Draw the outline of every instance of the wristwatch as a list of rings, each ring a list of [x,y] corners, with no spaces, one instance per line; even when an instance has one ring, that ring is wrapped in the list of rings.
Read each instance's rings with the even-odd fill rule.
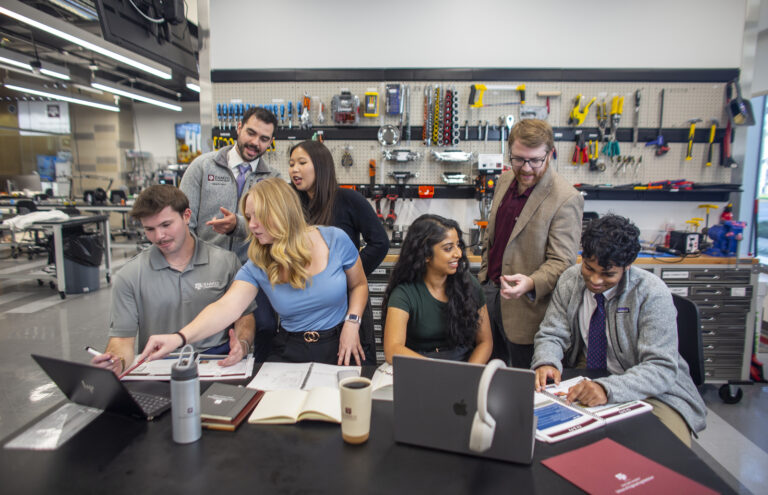
[[[359,325],[361,324],[361,319],[359,315],[353,314],[347,314],[347,315],[344,321],[347,322],[347,321],[352,322]]]

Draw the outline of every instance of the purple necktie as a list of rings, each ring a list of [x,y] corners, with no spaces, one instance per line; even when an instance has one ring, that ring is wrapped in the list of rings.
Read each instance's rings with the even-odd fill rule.
[[[607,346],[606,331],[606,318],[603,294],[594,294],[597,306],[590,320],[588,337],[587,358],[587,369],[606,369],[606,350]]]
[[[238,175],[236,180],[238,189],[238,198],[240,197],[245,183],[246,174],[251,169],[250,164],[244,163],[238,166],[239,171],[239,175]]]

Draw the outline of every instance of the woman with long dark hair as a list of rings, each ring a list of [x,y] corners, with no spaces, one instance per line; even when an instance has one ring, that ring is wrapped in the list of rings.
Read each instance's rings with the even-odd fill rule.
[[[372,207],[362,195],[355,191],[338,187],[333,157],[326,146],[316,141],[304,141],[292,147],[290,151],[289,172],[292,186],[297,192],[305,211],[308,224],[333,226],[345,231],[359,251],[361,235],[366,246],[359,252],[366,278],[379,266],[389,250],[389,240],[386,232]],[[372,364],[376,362],[373,329],[373,317],[370,303],[368,303],[362,316],[360,331],[360,338],[365,351],[367,364]]]
[[[457,222],[437,215],[425,214],[416,219],[409,228],[386,291],[385,302],[387,313],[384,334],[384,349],[387,362],[391,363],[393,354],[468,361],[475,363],[486,363],[490,357],[493,344],[485,299],[479,282],[469,273],[469,263],[465,253],[461,230]]]

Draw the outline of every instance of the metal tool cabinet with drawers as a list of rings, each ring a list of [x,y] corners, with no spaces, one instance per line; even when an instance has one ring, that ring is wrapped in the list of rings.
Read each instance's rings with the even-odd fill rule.
[[[695,302],[699,309],[702,325],[702,334],[706,383],[722,383],[726,385],[749,380],[749,369],[751,361],[752,343],[755,321],[753,298],[754,288],[757,282],[757,271],[749,266],[688,265],[671,268],[657,266],[655,272],[670,288],[673,293],[686,297]],[[721,388],[721,396],[726,402],[736,398],[731,388]],[[737,395],[741,395],[741,390],[736,390]]]

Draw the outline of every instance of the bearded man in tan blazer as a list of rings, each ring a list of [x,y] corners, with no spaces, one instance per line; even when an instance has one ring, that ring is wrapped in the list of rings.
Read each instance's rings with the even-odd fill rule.
[[[498,357],[516,367],[530,368],[533,351],[533,340],[549,303],[551,294],[561,273],[576,262],[582,228],[583,199],[580,193],[550,168],[554,147],[554,138],[551,126],[544,120],[527,119],[519,122],[512,128],[508,140],[512,170],[504,173],[498,179],[493,201],[478,279],[483,283],[494,339],[494,357]]]

